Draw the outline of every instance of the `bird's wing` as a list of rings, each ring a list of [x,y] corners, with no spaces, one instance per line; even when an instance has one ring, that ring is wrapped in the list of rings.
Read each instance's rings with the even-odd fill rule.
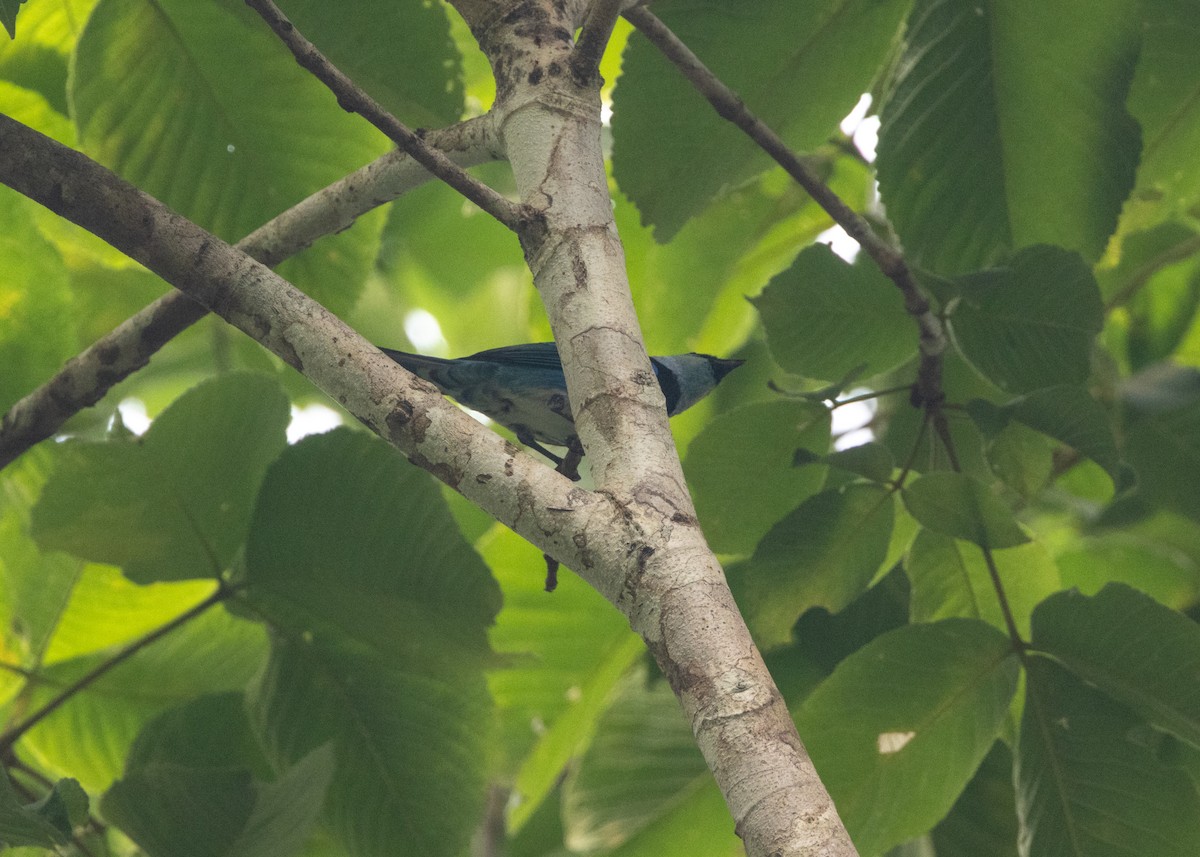
[[[501,347],[482,351],[468,356],[462,359],[489,362],[505,366],[524,367],[562,372],[561,360],[554,342],[543,342]]]

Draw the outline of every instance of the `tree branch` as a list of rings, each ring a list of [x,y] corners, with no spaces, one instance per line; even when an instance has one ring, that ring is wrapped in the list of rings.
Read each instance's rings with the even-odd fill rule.
[[[40,708],[0,735],[0,755],[6,754],[21,737],[78,693],[92,684],[109,671],[154,642],[202,614],[229,596],[229,590],[223,585],[219,585],[215,592],[189,609],[131,643],[62,690]]]
[[[944,397],[941,385],[942,359],[947,341],[943,327],[915,280],[902,254],[874,232],[869,223],[846,204],[805,164],[790,149],[777,134],[748,109],[737,94],[712,73],[703,63],[666,25],[643,5],[625,11],[625,17],[672,62],[721,117],[735,125],[751,138],[771,157],[857,242],[880,269],[901,290],[907,311],[917,322],[922,359],[914,392],[918,404],[936,407]]]
[[[598,67],[612,33],[616,21],[619,16],[626,0],[592,0],[581,34],[574,48],[570,59],[572,74],[579,85],[589,85],[598,73]]]
[[[571,568],[610,599],[618,597],[621,577],[599,563],[600,556],[622,557],[629,540],[627,515],[607,498],[584,490],[489,430],[391,360],[325,308],[262,265],[169,209],[90,159],[0,113],[0,181],[105,240],[252,337],[296,369],[409,458],[551,556]],[[574,538],[580,527],[590,535],[585,541]]]
[[[797,735],[790,716],[737,609],[722,572],[699,527],[633,306],[622,248],[614,222],[602,150],[598,77],[582,81],[568,72],[573,56],[571,11],[553,0],[529,0],[499,17],[474,0],[457,0],[455,4],[488,55],[497,78],[496,124],[524,204],[544,214],[544,233],[526,244],[526,254],[562,357],[575,423],[590,460],[597,492],[612,499],[625,515],[628,540],[616,555],[594,552],[595,561],[614,563],[615,589],[601,590],[628,618],[656,658],[681,705],[751,856],[854,855],[854,848]]]
[[[518,232],[527,218],[521,208],[467,173],[441,152],[427,144],[418,133],[412,131],[386,110],[329,61],[314,45],[303,36],[271,0],[245,0],[246,4],[257,12],[293,54],[299,63],[332,91],[343,109],[360,114],[432,173],[513,231]]]
[[[32,446],[54,434],[71,416],[101,400],[113,386],[144,366],[162,346],[209,312],[182,292],[172,291],[160,297],[68,362],[53,378],[13,405],[0,422],[0,469],[7,465]],[[319,238],[349,228],[358,217],[433,178],[427,170],[402,150],[394,150],[303,200],[239,241],[236,247],[271,267],[310,246]],[[471,166],[497,158],[495,137],[490,116],[482,116],[428,134],[425,140],[462,166]]]

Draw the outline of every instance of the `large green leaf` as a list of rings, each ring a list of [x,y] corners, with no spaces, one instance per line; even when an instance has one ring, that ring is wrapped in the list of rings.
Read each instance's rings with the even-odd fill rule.
[[[981,619],[1006,632],[1007,628],[993,581],[982,553],[978,547],[929,530],[922,530],[913,542],[904,563],[911,585],[910,617],[912,622],[925,622],[954,617]],[[1004,589],[1005,597],[1018,629],[1023,635],[1029,632],[1031,613],[1041,601],[1062,588],[1056,564],[1040,542],[1031,542],[1019,546],[993,552],[992,559]]]
[[[960,352],[981,375],[1007,393],[1023,393],[1047,387],[1084,383],[1089,377],[1092,344],[1104,321],[1098,288],[1089,269],[1076,254],[1046,245],[1021,249],[1003,266],[959,278],[960,298],[951,311],[950,327]]]
[[[232,373],[202,384],[179,398],[138,441],[116,441],[100,444],[72,444],[61,449],[62,457],[35,510],[32,531],[43,548],[65,550],[82,557],[120,565],[133,580],[144,582],[220,576],[242,543],[259,483],[269,463],[285,445],[288,403],[275,381],[262,376]]]
[[[1049,660],[1035,657],[1028,662],[1025,705],[1016,750],[1017,805],[1023,854],[1080,857],[1189,857],[1200,851],[1200,802],[1195,785],[1181,769],[1167,765],[1156,757],[1149,737],[1132,714]]]
[[[826,407],[802,401],[773,401],[746,405],[723,414],[712,421],[690,445],[684,468],[694,495],[699,519],[714,550],[726,553],[749,553],[771,526],[804,499],[819,489],[825,477],[826,466],[793,467],[797,449],[806,449],[823,455],[829,446],[830,418]]]
[[[894,514],[893,494],[878,485],[862,483],[823,492],[808,499],[773,527],[759,544],[752,558],[727,570],[730,584],[758,644],[766,649],[790,641],[792,627],[803,612],[818,605],[835,614],[859,596],[879,570],[888,550]]]
[[[1125,456],[1137,472],[1139,495],[1151,503],[1158,504],[1195,519],[1200,518],[1200,491],[1195,490],[1200,481],[1200,400],[1192,390],[1170,403],[1171,390],[1160,387],[1159,392],[1164,396],[1162,404],[1131,415],[1126,434]],[[1193,376],[1187,383],[1196,383]]]
[[[798,5],[787,0],[758,0],[740,3],[734,15],[726,8],[692,0],[655,3],[654,12],[727,84],[794,149],[809,150],[824,142],[867,88],[892,41],[907,4],[901,0],[820,0]],[[622,190],[633,200],[661,242],[670,239],[689,217],[696,215],[722,188],[734,186],[767,167],[769,159],[739,130],[720,117],[665,58],[638,33],[629,38],[622,75],[614,92],[614,171]]]
[[[262,627],[232,617],[223,610],[213,609],[142,650],[80,691],[28,733],[17,748],[43,770],[58,776],[75,776],[91,793],[105,790],[122,771],[130,747],[145,724],[166,708],[207,693],[240,690],[261,667],[267,646]],[[29,695],[29,711],[36,710],[67,686],[112,657],[112,651],[60,662],[43,671],[44,683],[37,685]]]
[[[836,382],[854,373],[867,378],[893,368],[916,355],[917,328],[905,310],[901,292],[872,264],[849,265],[837,258],[825,244],[807,247],[788,270],[777,276],[753,302],[760,313],[774,360],[787,371],[810,378]]]
[[[1144,140],[1135,189],[1129,208],[1124,215],[1123,226],[1140,229],[1188,211],[1200,200],[1200,173],[1195,168],[1194,154],[1200,146],[1200,70],[1192,60],[1196,34],[1200,27],[1200,7],[1187,0],[1143,0],[1142,48],[1129,95],[1129,109],[1142,128]]]
[[[100,0],[79,40],[72,68],[70,98],[84,151],[173,208],[226,240],[238,240],[276,214],[386,150],[386,139],[362,120],[344,113],[323,86],[297,65],[291,55],[244,4],[231,0],[197,3],[186,0]],[[333,309],[347,309],[358,294],[377,247],[377,235],[369,228],[360,227],[323,240],[279,271]],[[352,37],[374,47],[387,33],[372,37],[360,29]],[[441,14],[437,8],[404,3],[415,14]],[[332,23],[345,26],[350,17]]]
[[[904,502],[910,514],[925,527],[938,533],[973,542],[983,548],[994,549],[1013,547],[1030,541],[1016,522],[1010,509],[989,487],[965,474],[944,471],[926,474],[908,484],[902,491]]]
[[[574,851],[583,852],[618,847],[670,813],[676,804],[713,780],[669,685],[658,676],[641,669],[629,672],[616,690],[612,703],[600,721],[595,738],[564,783],[563,796],[564,843]],[[732,845],[737,839],[729,828],[727,841]]]
[[[1006,744],[997,741],[949,813],[931,833],[937,857],[1017,857],[1017,841],[1018,835],[1012,779],[1012,756]]]
[[[1122,584],[1110,584],[1092,598],[1075,591],[1060,592],[1043,602],[1033,614],[1033,646],[1052,655],[1067,668],[1136,711],[1152,723],[1200,747],[1200,684],[1193,679],[1200,671],[1200,629],[1193,620]]]
[[[998,262],[1009,250],[1039,243],[1058,244],[1095,261],[1103,250],[1133,183],[1139,145],[1138,127],[1125,109],[1138,43],[1138,4],[1132,0],[1068,0],[1052,4],[1034,0],[980,3],[973,0],[918,0],[909,18],[905,46],[883,107],[878,162],[881,196],[913,262],[945,274],[962,272]]]
[[[345,428],[303,440],[280,457],[264,480],[246,549],[247,600],[275,629],[271,659],[251,693],[252,716],[273,758],[292,765],[329,741],[337,759],[326,804],[328,820],[351,855],[457,855],[466,844],[482,810],[493,714],[482,671],[492,657],[485,634],[499,607],[499,592],[477,554],[462,539],[435,483],[377,439]]]
[[[285,857],[298,851],[319,815],[334,760],[328,748],[319,749],[271,782],[263,781],[268,772],[247,718],[240,692],[203,697],[159,716],[141,732],[131,751],[124,774],[106,793],[101,806],[107,819],[118,826],[152,857]]]
[[[552,595],[544,591],[545,560],[538,550],[499,524],[479,542],[480,550],[504,589],[505,603],[490,636],[495,649],[506,656],[504,664],[488,674],[489,687],[499,708],[502,734],[501,770],[512,779],[512,796],[508,819],[509,830],[520,831],[560,780],[569,762],[585,751],[621,677],[646,651],[641,639],[629,629],[628,622],[591,587],[562,569],[559,587]]]
[[[1055,556],[1064,587],[1077,589],[1086,595],[1095,595],[1110,582],[1123,583],[1149,595],[1157,601],[1171,608],[1183,610],[1194,604],[1200,592],[1200,565],[1188,552],[1160,539],[1141,534],[1118,530],[1090,535],[1070,543]]]
[[[985,624],[968,620],[947,620],[933,624],[907,626],[883,635],[846,659],[807,699],[797,715],[797,725],[816,766],[860,852],[873,855],[928,830],[947,813],[998,736],[1017,686],[1018,666],[1008,638]]]

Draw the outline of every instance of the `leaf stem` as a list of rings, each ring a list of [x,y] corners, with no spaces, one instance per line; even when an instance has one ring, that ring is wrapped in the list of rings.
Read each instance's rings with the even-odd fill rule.
[[[114,655],[66,687],[44,705],[26,718],[0,735],[0,754],[7,754],[18,739],[81,691],[89,686],[113,668],[167,634],[199,616],[228,597],[232,590],[222,582],[211,595],[171,620],[124,647]]]

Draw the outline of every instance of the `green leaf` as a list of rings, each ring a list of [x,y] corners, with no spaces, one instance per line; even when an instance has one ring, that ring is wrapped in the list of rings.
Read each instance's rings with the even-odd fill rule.
[[[1003,631],[1008,630],[991,576],[981,550],[977,547],[928,530],[921,530],[914,540],[903,564],[911,582],[910,617],[912,622],[925,622],[954,617],[981,619]],[[1028,634],[1032,612],[1042,600],[1061,589],[1062,585],[1055,562],[1040,542],[1030,542],[1019,546],[993,552],[992,559],[1005,590],[1005,596],[1019,631],[1024,635]]]
[[[716,417],[690,445],[684,469],[694,496],[698,515],[708,540],[716,551],[747,554],[772,525],[805,498],[819,489],[825,477],[826,468],[818,466],[792,467],[797,449],[809,449],[823,454],[829,447],[830,417],[826,407],[798,401],[771,401],[743,406]]]
[[[895,463],[890,449],[881,443],[871,441],[861,445],[830,453],[826,459],[829,465],[852,473],[875,482],[886,483],[891,479]]]
[[[1138,475],[1138,495],[1151,503],[1158,504],[1195,519],[1200,517],[1200,493],[1195,489],[1200,482],[1200,401],[1190,392],[1191,401],[1184,400],[1177,406],[1162,407],[1131,415],[1126,431],[1124,454]],[[1157,394],[1165,399],[1174,396],[1173,392],[1160,388]]]
[[[628,672],[615,691],[611,704],[599,722],[594,740],[563,785],[564,844],[574,852],[587,852],[618,847],[671,812],[677,803],[713,780],[671,688],[658,674],[650,675],[645,668]],[[727,831],[730,843],[736,839],[731,829]]]
[[[1195,4],[1176,0],[1144,0],[1142,6],[1141,49],[1128,100],[1129,109],[1142,128],[1143,149],[1130,206],[1123,216],[1123,224],[1133,229],[1141,229],[1191,210],[1200,198],[1200,174],[1195,169],[1194,153],[1200,145],[1200,70],[1190,61],[1196,33],[1200,28],[1200,11]]]
[[[973,542],[981,547],[992,549],[1011,547],[1030,541],[1016,522],[1010,509],[986,486],[972,477],[953,472],[934,472],[922,476],[906,485],[901,493],[908,511],[924,526],[936,532]]]
[[[712,778],[682,796],[664,813],[621,846],[608,853],[612,857],[666,857],[670,855],[704,855],[708,857],[743,857],[746,848],[730,823],[728,805]]]
[[[1185,551],[1159,539],[1132,532],[1115,531],[1098,533],[1073,543],[1056,555],[1055,561],[1060,570],[1064,587],[1078,589],[1086,595],[1095,595],[1109,582],[1118,582],[1131,586],[1173,609],[1184,610],[1194,604],[1200,591],[1200,564]]]
[[[565,767],[586,749],[622,675],[646,653],[644,643],[630,629],[626,619],[589,586],[565,569],[560,571],[560,585],[552,596],[544,591],[545,561],[540,551],[499,524],[478,545],[503,588],[506,600],[490,636],[495,649],[507,657],[504,666],[488,673],[489,688],[500,711],[503,757],[500,768],[512,776],[512,805],[507,819],[509,830],[520,832],[560,781]]]
[[[260,480],[269,462],[283,449],[289,412],[287,400],[275,381],[259,375],[228,374],[195,387],[159,416],[139,442],[117,441],[101,444],[73,444],[61,449],[62,458],[34,511],[33,534],[43,548],[69,551],[77,556],[120,565],[132,580],[146,582],[219,576],[241,545]]]
[[[482,670],[492,657],[485,634],[499,607],[499,593],[484,564],[461,536],[433,481],[377,439],[345,428],[305,439],[282,454],[264,479],[246,548],[247,599],[275,628],[270,662],[251,691],[251,715],[273,758],[292,765],[329,741],[337,761],[325,806],[332,829],[353,855],[456,855],[465,847],[482,811],[493,715]]]
[[[21,804],[6,772],[0,769],[0,846],[39,846],[52,849],[69,841],[75,826],[85,823],[87,818],[88,797],[76,780],[62,779],[52,785],[50,790],[41,800],[29,805]]]
[[[806,151],[823,143],[869,85],[896,32],[906,4],[897,0],[822,0],[797,6],[787,0],[764,0],[740,5],[737,14],[693,0],[673,0],[655,5],[654,12],[793,149]],[[739,130],[720,117],[643,36],[634,33],[629,40],[621,76],[614,92],[613,149],[614,172],[622,190],[636,203],[645,221],[655,225],[658,240],[667,242],[689,218],[703,209],[722,188],[735,186],[769,166],[769,159]]]
[[[1109,414],[1082,386],[1064,385],[1037,390],[1014,399],[998,407],[982,400],[974,400],[967,405],[968,412],[985,433],[989,433],[989,424],[1001,424],[1011,418],[1070,447],[1103,467],[1115,483],[1124,477]]]
[[[1016,750],[1017,805],[1023,853],[1124,857],[1130,854],[1181,857],[1195,854],[1200,847],[1200,806],[1195,785],[1181,769],[1164,764],[1155,755],[1149,738],[1129,711],[1092,689],[1053,662],[1035,657],[1028,662],[1025,705]]]
[[[51,244],[40,234],[35,225],[33,204],[6,188],[0,195],[0,252],[5,260],[4,275],[0,280],[0,312],[3,318],[4,332],[0,339],[0,364],[6,368],[0,375],[0,411],[5,411],[15,402],[32,391],[58,370],[64,361],[77,350],[77,333],[71,321],[72,298],[64,262]]]
[[[450,36],[445,7],[421,3],[397,3],[392,0],[358,0],[353,4],[331,4],[315,0],[284,0],[279,5],[296,27],[322,51],[334,64],[388,110],[411,127],[448,125],[459,119],[463,111],[461,57]],[[396,51],[397,43],[404,43],[404,51]]]
[[[998,740],[993,746],[947,816],[933,829],[931,837],[938,857],[1017,857],[1018,831],[1012,781],[1012,756],[1007,746]]]
[[[950,326],[958,349],[981,376],[1008,393],[1023,393],[1047,387],[1084,383],[1089,377],[1092,342],[1102,326],[1103,313],[1098,290],[1092,274],[1077,255],[1047,245],[1022,249],[1003,266],[958,278],[961,297],[951,311]]]
[[[1042,602],[1033,615],[1033,646],[1051,655],[1077,675],[1132,708],[1149,721],[1200,748],[1200,685],[1193,679],[1200,671],[1200,628],[1187,617],[1122,584],[1113,583],[1091,598],[1074,591],[1061,592]]]
[[[296,64],[291,54],[244,4],[229,0],[201,3],[173,0],[149,4],[136,0],[100,0],[88,21],[73,58],[70,97],[84,151],[177,211],[228,241],[236,241],[301,199],[386,151],[386,139],[368,124],[344,112],[319,82]],[[371,223],[322,240],[301,256],[280,267],[280,273],[336,311],[348,309],[358,295],[377,248],[377,218]],[[345,36],[376,47],[385,33],[370,38],[360,30]],[[351,19],[341,15],[338,23],[344,27]]]
[[[971,620],[947,620],[933,624],[907,626],[883,635],[843,661],[832,675],[810,695],[796,716],[800,734],[860,853],[875,854],[928,830],[948,812],[1001,731],[1017,683],[1018,667],[1009,639],[991,627]]]
[[[78,778],[90,793],[102,792],[121,774],[129,750],[143,727],[165,709],[207,693],[235,690],[239,692],[262,666],[266,650],[265,634],[259,625],[233,618],[222,609],[213,609],[142,650],[76,694],[33,729],[18,743],[18,749],[42,770],[55,775],[68,775]],[[29,695],[30,710],[36,710],[67,686],[99,666],[114,654],[110,651],[58,663],[42,671],[43,680]]]
[[[761,540],[751,560],[728,568],[729,583],[759,646],[769,648],[789,642],[795,621],[809,608],[820,606],[836,614],[865,590],[886,556],[892,529],[894,506],[891,493],[877,485],[863,483],[823,492],[808,499],[782,520]]]
[[[1093,263],[1100,256],[1133,183],[1140,141],[1137,125],[1125,109],[1138,43],[1138,5],[1132,0],[1078,0],[1049,4],[1034,0],[981,5],[971,0],[918,0],[909,18],[904,47],[882,108],[878,162],[880,193],[913,264],[942,273],[959,273],[998,262],[1009,250],[1046,242],[1077,251]]]
[[[155,719],[140,734],[130,754],[123,777],[108,790],[101,805],[106,818],[118,826],[152,857],[175,855],[182,857],[221,857],[225,855],[287,855],[297,853],[318,816],[334,761],[327,747],[318,750],[271,782],[264,782],[265,762],[250,728],[240,692],[198,698]]]
[[[27,0],[0,0],[0,24],[2,24],[12,40],[16,38],[16,19],[20,6]]]
[[[788,270],[777,276],[759,297],[751,299],[761,315],[773,358],[780,366],[793,374],[830,381],[842,378],[856,370],[866,378],[896,367],[916,354],[917,328],[906,312],[900,291],[873,264],[848,265],[833,254],[827,245],[819,244],[807,247]]]
[[[1049,441],[1044,436],[1017,423],[1011,423],[987,444],[985,452],[992,470],[999,479],[1026,501],[1034,499],[1048,483],[1053,469],[1053,456]]]

